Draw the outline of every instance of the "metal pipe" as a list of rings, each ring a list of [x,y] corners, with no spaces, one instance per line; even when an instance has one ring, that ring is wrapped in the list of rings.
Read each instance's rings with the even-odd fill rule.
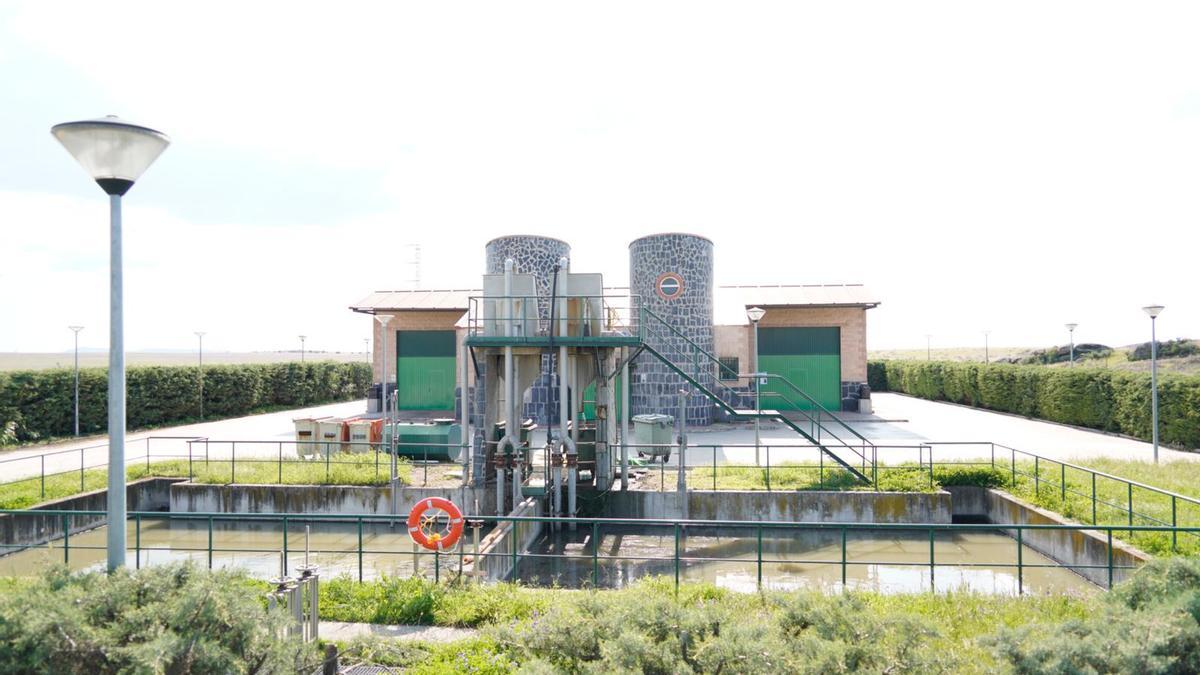
[[[517,429],[517,397],[516,368],[512,346],[507,344],[504,348],[504,367],[506,422],[506,433],[505,437],[511,450],[512,468],[512,502],[515,507],[520,502],[521,478],[521,463],[519,442],[513,440]],[[514,324],[516,308],[512,294],[515,263],[511,257],[504,261],[504,282],[505,312],[504,329],[506,337],[514,337]],[[502,444],[497,446],[498,453],[504,445]]]
[[[623,361],[621,377],[622,381],[621,441],[621,487],[623,491],[628,490],[629,456],[630,432],[629,422],[631,417],[630,402],[630,393],[631,385],[629,377],[628,348],[626,348],[626,357]]]
[[[126,380],[124,347],[122,225],[121,196],[113,194],[110,198],[110,335],[108,387],[108,412],[109,458],[107,504],[107,569],[113,571],[124,566],[126,546],[125,427]]]

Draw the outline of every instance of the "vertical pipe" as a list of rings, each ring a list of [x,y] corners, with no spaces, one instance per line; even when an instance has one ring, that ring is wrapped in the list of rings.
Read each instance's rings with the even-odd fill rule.
[[[126,412],[125,407],[126,384],[124,342],[122,232],[121,195],[110,195],[110,333],[108,395],[109,461],[107,503],[107,569],[113,571],[125,565],[126,544],[125,437]]]
[[[622,391],[621,434],[621,487],[622,491],[628,490],[630,427],[629,423],[631,414],[630,403],[630,393],[631,385],[629,377],[628,348],[626,348],[626,358],[623,362],[621,376]]]

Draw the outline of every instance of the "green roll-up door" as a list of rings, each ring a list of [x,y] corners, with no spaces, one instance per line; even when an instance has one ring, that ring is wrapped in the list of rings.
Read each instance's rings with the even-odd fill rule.
[[[454,394],[456,383],[456,343],[454,330],[430,331],[401,330],[396,332],[396,377],[398,396],[398,408],[408,410],[450,410],[454,408]]]
[[[780,327],[776,328],[759,328],[759,371],[783,376],[830,411],[840,410],[841,386],[840,359],[840,329],[836,327]],[[782,382],[772,382],[762,388],[762,407],[766,409],[809,409],[814,407]]]

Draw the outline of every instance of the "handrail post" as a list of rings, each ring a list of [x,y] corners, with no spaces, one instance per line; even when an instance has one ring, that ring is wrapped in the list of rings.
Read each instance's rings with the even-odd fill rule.
[[[592,527],[592,541],[593,557],[592,564],[592,588],[598,588],[599,584],[599,572],[598,555],[599,545],[598,532],[599,526],[598,522],[593,522]]]
[[[231,484],[236,483],[236,442],[231,442]]]
[[[994,471],[995,467],[995,445],[994,441],[989,443],[991,447],[991,467]]]
[[[1128,525],[1133,526],[1133,483],[1127,481],[1128,491],[1127,489],[1128,499]]]
[[[713,463],[712,472],[712,486],[713,491],[717,491],[717,456],[716,454],[717,450],[714,444],[711,449],[712,449],[712,459]]]
[[[360,583],[363,581],[363,519],[361,515],[357,519],[357,551],[358,573],[358,579]]]
[[[1113,584],[1113,579],[1114,575],[1113,570],[1113,538],[1112,529],[1110,526],[1107,530],[1108,553],[1107,558],[1108,587],[1111,591]]]
[[[63,539],[64,565],[69,565],[69,549],[70,523],[68,514],[64,513],[61,517],[62,525],[64,534]]]
[[[213,516],[209,515],[207,519],[208,536],[207,537],[207,563],[210,570],[213,568]]]
[[[1091,471],[1091,489],[1092,511],[1092,524],[1097,525],[1097,506],[1096,483],[1096,475],[1095,471]]]
[[[936,592],[935,575],[935,557],[934,553],[935,545],[935,532],[933,527],[929,527],[929,543],[930,577],[931,583],[930,592]]]
[[[45,455],[43,454],[39,456],[41,461],[40,482],[40,495],[43,500],[45,497]]]
[[[187,443],[188,451],[188,480],[190,481],[194,479],[193,470],[193,442],[189,440]]]
[[[280,440],[278,450],[278,481],[281,485],[283,483],[282,476],[283,452],[282,443]]]
[[[1017,562],[1018,596],[1023,595],[1023,529],[1018,525],[1017,532]]]
[[[1065,502],[1066,496],[1066,489],[1065,474],[1066,464],[1060,461],[1060,477],[1061,499],[1062,502]]]
[[[81,492],[85,490],[84,463],[84,449],[80,448],[80,490]]]
[[[140,569],[140,551],[141,519],[141,515],[137,514],[135,517],[135,569]]]
[[[676,594],[678,594],[680,577],[680,526],[677,521],[674,525],[674,586]]]
[[[765,476],[766,482],[766,487],[767,491],[771,491],[770,472],[771,465],[770,458],[770,445],[767,445],[765,449],[766,451],[766,472]]]
[[[760,525],[756,528],[757,532],[757,583],[757,589],[761,591],[762,585],[763,559],[762,552],[762,526]]]
[[[1035,482],[1035,501],[1040,495],[1040,469],[1039,460],[1040,456],[1036,455],[1034,456],[1035,466],[1034,476]]]
[[[287,560],[288,550],[288,517],[285,515],[283,519],[283,562],[284,568],[281,573],[282,575],[286,576],[288,568]]]
[[[847,564],[848,560],[847,537],[847,529],[845,525],[842,525],[841,530],[841,578],[843,591],[845,591],[847,587]]]

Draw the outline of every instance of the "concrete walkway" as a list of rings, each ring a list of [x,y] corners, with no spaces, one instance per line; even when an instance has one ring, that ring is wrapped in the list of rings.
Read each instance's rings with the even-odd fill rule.
[[[126,463],[145,461],[148,451],[152,460],[188,456],[188,439],[206,437],[213,440],[240,440],[273,441],[268,443],[238,445],[237,457],[277,457],[279,452],[278,442],[294,440],[293,418],[327,416],[348,417],[364,413],[367,407],[365,399],[360,400],[152,430],[126,434]],[[66,471],[78,471],[82,462],[87,469],[107,465],[107,436],[97,436],[77,441],[23,447],[0,454],[0,482],[39,474],[42,469],[41,455],[45,455],[45,470],[47,474]],[[209,442],[210,458],[229,458],[230,445]],[[288,455],[295,457],[295,448],[284,446]],[[194,452],[204,452],[199,447]]]
[[[329,621],[320,621],[319,632],[321,639],[328,640],[346,641],[359,637],[374,636],[405,641],[435,642],[442,643],[476,637],[479,633],[477,629],[410,625],[385,625],[361,623],[352,623]]]

